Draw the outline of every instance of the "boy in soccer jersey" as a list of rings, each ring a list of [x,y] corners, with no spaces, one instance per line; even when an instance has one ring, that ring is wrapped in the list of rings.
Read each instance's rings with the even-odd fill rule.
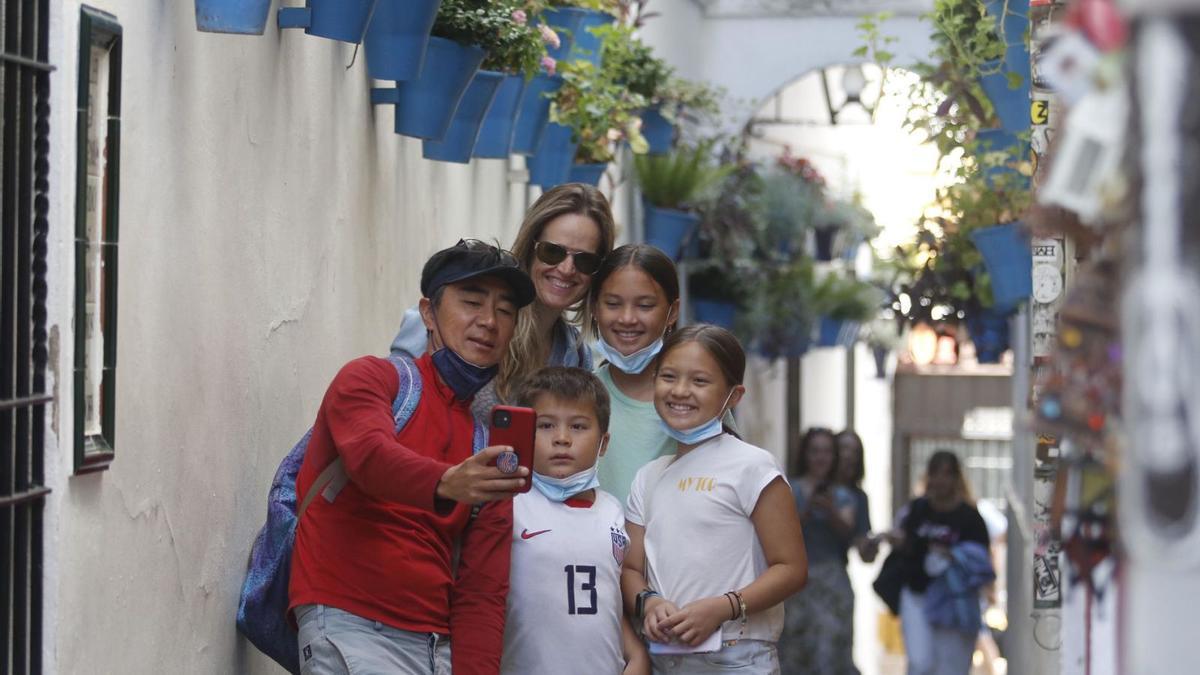
[[[597,463],[607,444],[610,401],[603,384],[592,374],[579,368],[545,367],[526,378],[514,394],[517,405],[533,408],[537,414],[532,491],[515,497],[510,580],[501,671],[506,675],[532,675],[588,672],[600,675],[650,675],[650,661],[644,646],[623,615],[620,582],[621,568],[628,542],[622,506],[615,497],[598,489]]]

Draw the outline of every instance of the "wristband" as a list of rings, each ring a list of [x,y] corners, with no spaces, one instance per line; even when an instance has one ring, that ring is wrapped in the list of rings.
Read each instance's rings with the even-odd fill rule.
[[[635,616],[639,619],[643,619],[645,615],[645,604],[648,599],[652,597],[656,597],[660,595],[659,593],[649,588],[647,588],[637,593],[635,604]]]

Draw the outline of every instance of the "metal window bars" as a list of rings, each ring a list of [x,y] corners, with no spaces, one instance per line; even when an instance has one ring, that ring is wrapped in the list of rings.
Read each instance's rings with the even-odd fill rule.
[[[0,673],[41,673],[43,508],[45,499],[43,446],[46,406],[53,398],[45,392],[45,371],[48,358],[46,325],[49,143],[49,75],[53,68],[48,62],[49,0],[0,0],[0,105],[3,109],[3,127],[0,133],[0,271],[3,275],[0,298],[0,599]]]

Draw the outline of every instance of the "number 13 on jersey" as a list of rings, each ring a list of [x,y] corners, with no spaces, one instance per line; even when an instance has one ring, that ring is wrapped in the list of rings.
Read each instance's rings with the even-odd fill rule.
[[[592,565],[568,565],[564,567],[566,576],[568,615],[585,614],[597,614],[596,566]],[[577,592],[585,593],[587,597],[582,597],[577,600]],[[579,601],[584,599],[588,600],[586,605]]]

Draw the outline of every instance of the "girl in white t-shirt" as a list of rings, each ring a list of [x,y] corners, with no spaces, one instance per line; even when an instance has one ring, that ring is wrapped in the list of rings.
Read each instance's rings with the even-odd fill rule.
[[[630,544],[621,578],[627,613],[631,611],[649,641],[654,673],[704,674],[737,667],[746,673],[779,673],[776,644],[783,625],[783,601],[805,585],[807,566],[800,523],[791,491],[771,454],[742,441],[723,427],[722,415],[741,401],[746,357],[736,338],[722,327],[695,324],[672,333],[666,339],[657,364],[654,400],[665,431],[677,441],[677,453],[650,462],[636,474],[627,504],[626,523]]]

